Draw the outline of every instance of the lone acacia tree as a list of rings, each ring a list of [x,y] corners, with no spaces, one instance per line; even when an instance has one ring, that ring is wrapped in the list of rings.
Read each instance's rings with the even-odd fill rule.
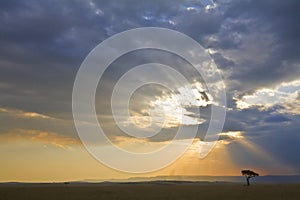
[[[241,171],[242,175],[246,176],[245,177],[247,182],[247,186],[250,186],[250,178],[254,177],[259,176],[259,174],[254,172],[255,171],[247,170],[243,170]]]

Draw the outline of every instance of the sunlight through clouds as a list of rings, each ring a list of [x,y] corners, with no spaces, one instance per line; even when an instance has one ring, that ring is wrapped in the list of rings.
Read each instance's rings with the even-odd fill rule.
[[[243,148],[243,149],[264,162],[271,164],[271,166],[275,166],[277,167],[277,171],[273,171],[274,173],[278,173],[278,171],[284,171],[284,172],[289,173],[294,170],[292,167],[285,164],[279,161],[276,157],[276,155],[274,155],[270,152],[266,151],[263,147],[259,145],[254,143],[251,139],[245,136],[245,132],[241,131],[229,131],[227,132],[223,132],[219,134],[221,136],[219,141],[218,142],[219,145],[223,145],[224,148],[228,148],[228,145],[230,145],[234,143],[237,144]]]
[[[245,132],[239,131],[231,131],[227,132],[223,132],[218,135],[222,136],[226,136],[230,138],[231,139],[241,138],[240,139],[244,138],[243,133]]]
[[[164,94],[158,97],[154,100],[149,103],[149,110],[143,109],[142,111],[143,115],[138,113],[133,113],[129,120],[129,123],[133,123],[140,127],[145,128],[151,125],[157,125],[164,121],[164,128],[170,128],[177,127],[181,125],[196,125],[204,123],[206,121],[202,118],[200,118],[199,114],[194,112],[190,111],[191,108],[197,108],[206,107],[213,103],[213,99],[211,95],[204,90],[202,84],[198,82],[196,82],[191,85],[181,87],[174,93],[168,94]]]
[[[300,81],[296,80],[291,82],[284,82],[276,86],[274,89],[270,88],[264,88],[256,90],[253,94],[244,96],[240,99],[236,97],[235,99],[237,108],[242,110],[244,109],[248,109],[253,107],[257,107],[261,110],[266,110],[272,107],[278,105],[282,107],[278,111],[284,113],[296,114],[300,114]]]

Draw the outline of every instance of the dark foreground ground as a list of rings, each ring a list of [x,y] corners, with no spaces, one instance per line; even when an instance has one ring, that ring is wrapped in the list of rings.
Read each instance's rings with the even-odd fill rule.
[[[291,199],[300,200],[300,184],[254,184],[249,187],[241,185],[243,184],[231,183],[174,183],[156,182],[154,183],[122,183],[118,184],[102,183],[94,184],[78,183],[64,184],[60,183],[54,184],[0,184],[0,200],[34,199],[53,200],[81,199],[88,200],[96,200],[107,199],[111,200],[118,199],[135,200],[133,199],[151,200],[162,199],[167,200],[186,199],[190,200],[195,199],[205,199],[220,200],[227,199],[231,200],[236,199],[244,200],[251,199],[251,200],[260,199],[264,200],[268,199],[277,200]]]

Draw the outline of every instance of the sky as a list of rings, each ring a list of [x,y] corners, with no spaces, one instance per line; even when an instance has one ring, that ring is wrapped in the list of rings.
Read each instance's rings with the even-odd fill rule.
[[[61,0],[42,1],[32,0],[24,1],[12,0],[0,2],[0,160],[0,181],[50,181],[115,179],[142,176],[157,176],[240,175],[240,169],[252,169],[261,174],[290,175],[300,174],[300,45],[300,2],[296,0],[266,0],[262,1],[244,0],[165,0],[161,1],[117,0],[104,1],[82,0],[67,1]],[[225,123],[214,148],[205,158],[199,158],[199,149],[213,141],[204,141],[209,122],[211,106],[216,105],[216,97],[207,90],[201,78],[185,60],[171,53],[148,49],[131,52],[118,58],[106,70],[98,85],[95,98],[98,121],[110,140],[116,145],[128,151],[139,153],[149,152],[162,147],[172,140],[180,127],[184,127],[187,132],[184,138],[177,139],[183,141],[190,139],[189,130],[197,128],[197,135],[193,140],[192,144],[178,160],[162,169],[147,173],[137,174],[127,173],[112,169],[95,159],[86,149],[80,139],[74,124],[72,110],[72,91],[77,72],[85,58],[98,44],[120,32],[140,27],[161,27],[181,32],[201,44],[214,61],[222,76],[225,89],[227,105]],[[126,127],[136,126],[141,130],[151,131],[149,125],[162,126],[159,134],[149,138],[133,137],[126,134],[119,128],[113,118],[110,104],[113,90],[118,80],[135,66],[151,62],[161,63],[172,67],[192,81],[190,85],[175,84],[176,92],[160,85],[146,85],[137,89],[131,97],[129,104],[130,116],[122,119]],[[154,72],[149,72],[150,77],[160,76]],[[117,99],[116,104],[124,104],[123,99]],[[99,150],[107,151],[103,143]],[[165,120],[162,125],[162,112]],[[174,77],[167,73],[168,79]],[[138,135],[143,132],[133,132]]]

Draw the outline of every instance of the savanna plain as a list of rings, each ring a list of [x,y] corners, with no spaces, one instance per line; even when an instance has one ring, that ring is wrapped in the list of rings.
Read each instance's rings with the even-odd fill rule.
[[[121,200],[130,200],[141,199],[145,200],[178,199],[186,199],[191,200],[195,199],[228,200],[238,199],[245,200],[265,200],[269,199],[276,200],[296,200],[300,199],[300,184],[255,184],[248,186],[238,183],[161,183],[157,182],[155,183],[81,183],[71,184],[59,183],[25,184],[0,184],[0,200],[31,199],[29,200],[42,199],[47,200],[53,199],[58,200],[75,199],[93,200],[106,199],[112,200],[116,199]]]

